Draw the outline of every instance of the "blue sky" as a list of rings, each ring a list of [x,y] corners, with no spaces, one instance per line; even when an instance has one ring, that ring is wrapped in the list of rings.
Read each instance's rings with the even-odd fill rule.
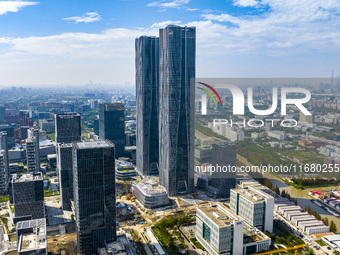
[[[141,35],[157,35],[159,28],[171,24],[197,26],[197,77],[330,77],[333,69],[336,77],[340,75],[340,1],[336,0],[209,0],[166,0],[162,1],[124,0],[44,0],[0,1],[0,85],[14,85],[18,86],[33,85],[54,85],[59,84],[80,85],[89,83],[117,85],[121,84],[134,85],[134,38]]]

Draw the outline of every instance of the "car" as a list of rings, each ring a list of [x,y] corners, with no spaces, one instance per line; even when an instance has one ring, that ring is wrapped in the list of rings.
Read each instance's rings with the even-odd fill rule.
[[[327,249],[330,250],[331,250],[331,247],[328,246]]]

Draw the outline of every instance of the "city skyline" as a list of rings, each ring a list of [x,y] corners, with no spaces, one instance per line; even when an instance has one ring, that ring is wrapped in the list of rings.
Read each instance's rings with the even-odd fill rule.
[[[56,3],[44,1],[0,1],[0,25],[4,25],[0,34],[0,67],[3,71],[0,86],[58,85],[82,85],[92,83],[134,86],[134,39],[142,34],[156,36],[159,28],[171,24],[197,27],[197,77],[330,77],[333,69],[338,78],[337,61],[340,54],[339,41],[340,34],[336,28],[340,23],[339,14],[340,4],[334,0],[322,1],[289,1],[275,0],[271,1],[235,0],[217,2],[181,0],[165,1],[103,1],[99,3],[85,2],[80,7],[75,0],[67,1],[63,0]],[[141,9],[145,15],[137,15]]]

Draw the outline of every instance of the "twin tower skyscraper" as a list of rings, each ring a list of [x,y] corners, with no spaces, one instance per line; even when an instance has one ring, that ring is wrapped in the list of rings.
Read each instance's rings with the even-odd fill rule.
[[[194,183],[194,170],[195,108],[195,71],[196,49],[196,27],[183,27],[170,25],[165,28],[159,30],[159,37],[142,36],[136,39],[136,80],[137,114],[137,168],[144,175],[155,175],[159,173],[160,185],[164,186],[171,197],[179,193],[189,193],[193,191]]]

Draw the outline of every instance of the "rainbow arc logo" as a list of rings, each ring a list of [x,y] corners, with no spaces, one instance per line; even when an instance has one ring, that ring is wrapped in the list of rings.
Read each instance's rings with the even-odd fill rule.
[[[201,110],[203,115],[206,115],[207,111],[207,99],[206,94],[202,94]],[[199,84],[204,86],[208,88],[215,94],[218,99],[222,107],[223,105],[221,99],[219,95],[215,89],[211,86],[205,83],[201,82],[196,82]],[[217,103],[214,96],[213,95],[209,90],[204,88],[199,87],[197,88],[205,92],[211,97],[215,104],[216,107],[217,105]]]

